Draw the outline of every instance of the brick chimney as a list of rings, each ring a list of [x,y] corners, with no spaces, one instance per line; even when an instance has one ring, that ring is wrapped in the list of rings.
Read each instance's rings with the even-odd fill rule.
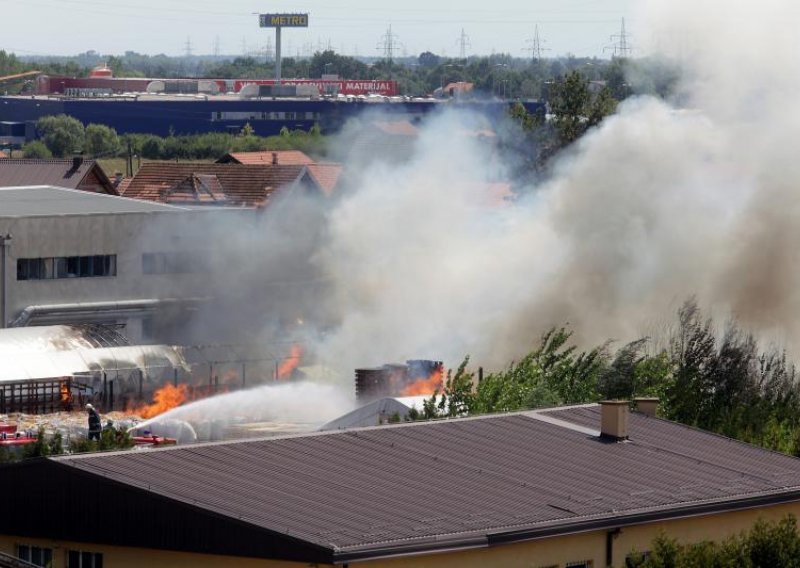
[[[277,165],[278,163],[278,153],[276,152],[272,152],[272,163],[273,165]]]
[[[657,397],[642,397],[633,399],[638,412],[648,417],[656,417],[659,400]]]
[[[628,439],[628,424],[629,412],[628,401],[622,400],[609,400],[600,402],[601,410],[601,438],[610,441],[622,441]]]

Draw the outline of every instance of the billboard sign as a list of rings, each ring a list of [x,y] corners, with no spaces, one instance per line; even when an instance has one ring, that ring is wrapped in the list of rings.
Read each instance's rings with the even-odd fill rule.
[[[259,24],[261,28],[294,27],[298,27],[303,28],[308,27],[308,14],[271,13],[273,14],[259,14]]]

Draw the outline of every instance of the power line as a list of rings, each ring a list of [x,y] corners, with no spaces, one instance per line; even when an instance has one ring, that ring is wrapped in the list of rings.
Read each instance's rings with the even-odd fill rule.
[[[462,27],[461,33],[458,39],[457,38],[456,44],[459,48],[460,58],[462,59],[466,59],[467,47],[472,47],[470,41],[469,36],[466,34],[464,29]]]

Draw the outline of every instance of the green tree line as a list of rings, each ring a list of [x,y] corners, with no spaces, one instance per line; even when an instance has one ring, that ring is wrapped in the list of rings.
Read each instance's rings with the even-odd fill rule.
[[[120,136],[114,129],[98,123],[85,126],[75,118],[65,115],[41,117],[35,125],[41,139],[27,143],[22,150],[25,158],[59,158],[79,154],[95,158],[125,157],[130,154],[153,160],[195,159],[217,159],[230,152],[273,150],[300,150],[314,156],[325,155],[326,141],[316,126],[309,132],[283,130],[280,135],[264,137],[258,135],[247,124],[239,134],[213,132],[201,134],[162,137],[148,134],[128,134]]]
[[[643,396],[654,396],[660,399],[659,413],[666,418],[795,456],[800,456],[800,386],[796,368],[783,351],[776,348],[760,348],[754,336],[731,320],[720,335],[714,332],[717,327],[710,317],[705,317],[693,299],[679,309],[669,335],[656,341],[650,338],[641,338],[612,351],[611,342],[580,351],[571,340],[572,331],[565,327],[548,330],[529,354],[500,371],[489,374],[481,380],[469,368],[469,358],[447,376],[443,391],[430,398],[412,418],[454,417],[597,401],[603,399],[630,399]]]

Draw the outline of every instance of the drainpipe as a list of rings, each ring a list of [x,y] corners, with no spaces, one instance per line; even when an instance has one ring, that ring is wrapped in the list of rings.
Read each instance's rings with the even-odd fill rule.
[[[12,239],[12,235],[8,233],[5,235],[0,235],[0,285],[2,288],[2,292],[0,295],[0,328],[5,328],[7,325],[7,256],[7,250],[10,246]]]
[[[606,536],[606,566],[611,567],[613,566],[613,542],[621,532],[621,528],[616,528],[611,530],[607,531]]]

